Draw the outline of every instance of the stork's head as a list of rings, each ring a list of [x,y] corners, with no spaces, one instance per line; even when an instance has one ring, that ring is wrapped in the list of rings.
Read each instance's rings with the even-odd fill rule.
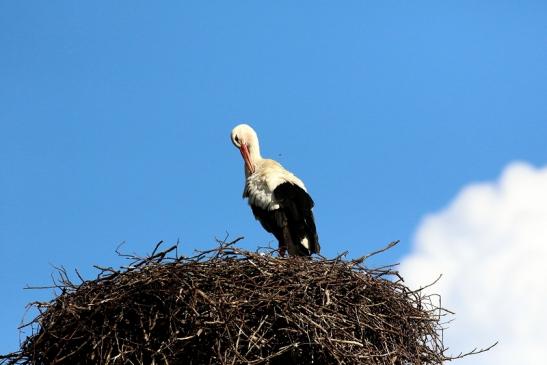
[[[235,147],[239,149],[242,156],[244,160],[247,169],[250,174],[254,173],[255,169],[255,163],[258,158],[260,158],[259,145],[258,138],[256,133],[249,125],[245,124],[240,124],[233,129],[231,133],[231,140]]]

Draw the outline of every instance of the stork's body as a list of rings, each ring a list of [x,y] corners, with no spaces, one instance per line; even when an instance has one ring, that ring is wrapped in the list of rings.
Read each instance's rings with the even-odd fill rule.
[[[279,251],[282,257],[287,249],[290,255],[303,256],[308,256],[314,253],[319,253],[320,249],[312,210],[314,203],[301,180],[285,169],[277,161],[261,158],[258,139],[253,129],[247,125],[236,126],[232,132],[232,142],[240,150],[245,162],[245,185],[243,197],[248,199],[249,204],[255,217],[267,231],[273,233],[279,242]]]

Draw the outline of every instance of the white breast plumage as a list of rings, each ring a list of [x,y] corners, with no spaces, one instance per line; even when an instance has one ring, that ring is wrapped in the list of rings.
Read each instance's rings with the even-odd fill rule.
[[[248,198],[249,205],[255,205],[263,209],[272,210],[278,209],[279,205],[275,200],[273,193],[276,187],[285,182],[289,182],[300,187],[306,192],[304,184],[300,179],[285,169],[278,162],[264,158],[259,164],[254,174],[247,176],[246,181],[245,188],[243,196]]]

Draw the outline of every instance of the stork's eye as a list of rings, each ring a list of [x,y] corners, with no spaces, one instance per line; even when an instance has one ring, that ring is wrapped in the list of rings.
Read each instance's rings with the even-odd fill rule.
[[[234,139],[237,144],[239,144],[239,140],[238,136],[235,136],[235,139]]]

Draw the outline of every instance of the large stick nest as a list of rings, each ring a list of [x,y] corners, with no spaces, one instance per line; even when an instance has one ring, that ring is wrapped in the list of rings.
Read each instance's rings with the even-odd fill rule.
[[[237,240],[191,257],[178,256],[175,246],[161,252],[156,251],[146,258],[124,255],[132,263],[120,269],[101,268],[97,279],[74,284],[63,269],[59,270],[60,278],[54,285],[62,291],[55,299],[46,303],[34,303],[41,312],[32,322],[33,334],[26,339],[18,352],[2,356],[0,363],[13,364],[312,364],[439,364],[448,359],[442,341],[442,317],[446,311],[437,307],[421,292],[408,289],[393,268],[367,269],[363,263],[365,258],[349,261],[341,257],[332,260],[292,257],[287,259],[274,257],[270,253],[246,251],[233,246]]]

